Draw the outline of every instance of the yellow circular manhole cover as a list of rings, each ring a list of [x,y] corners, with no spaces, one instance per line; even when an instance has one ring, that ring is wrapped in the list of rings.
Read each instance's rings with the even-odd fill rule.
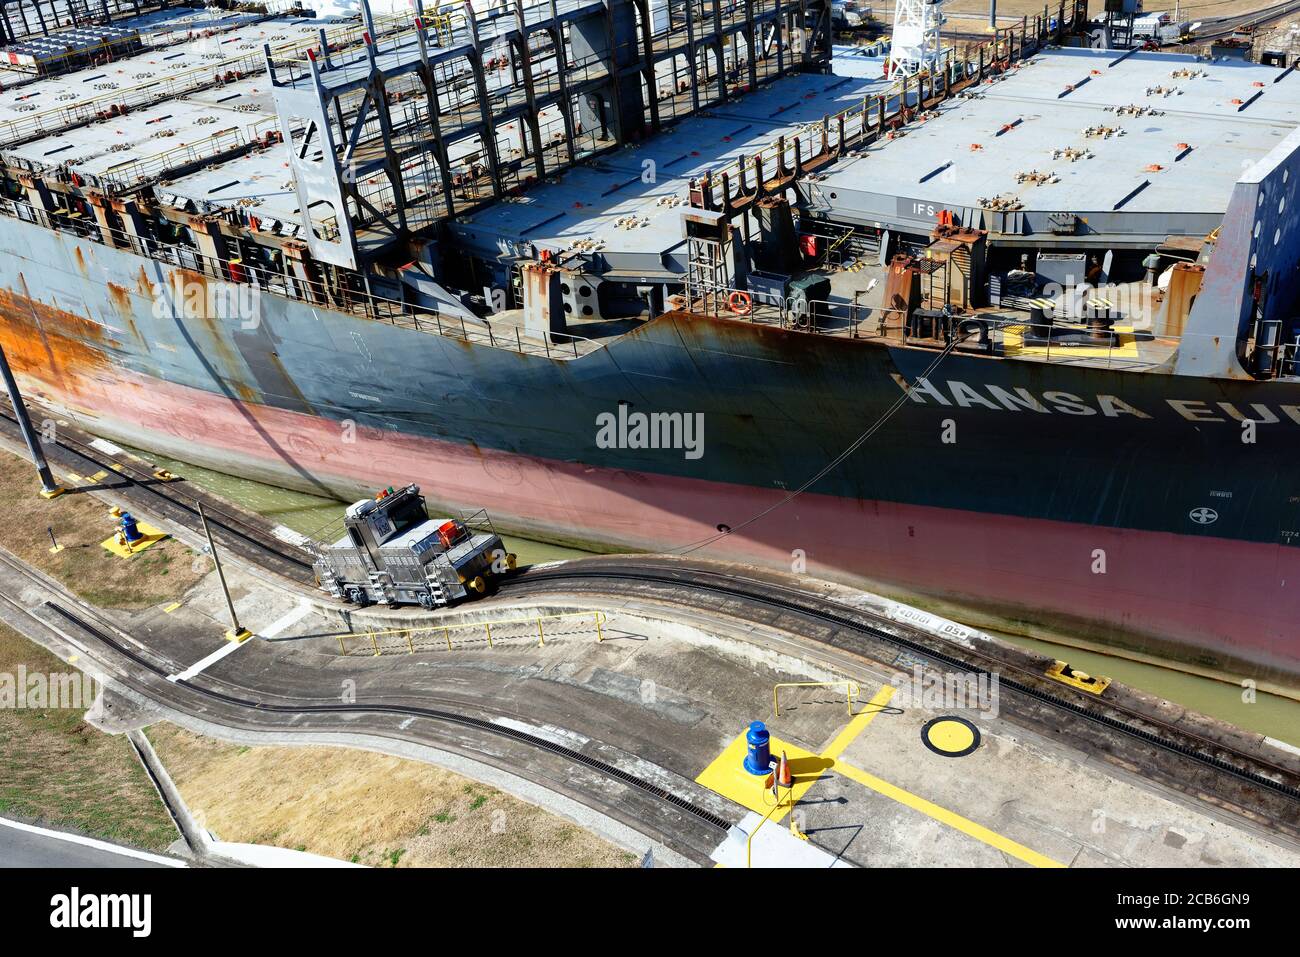
[[[963,718],[952,716],[943,716],[931,720],[924,725],[921,732],[923,743],[931,750],[943,756],[958,757],[972,753],[979,746],[981,738],[979,730],[969,721]]]

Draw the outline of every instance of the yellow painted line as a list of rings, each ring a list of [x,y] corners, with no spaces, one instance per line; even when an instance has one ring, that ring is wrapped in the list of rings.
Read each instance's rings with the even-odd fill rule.
[[[987,828],[860,769],[842,762],[836,762],[834,770],[872,790],[922,813],[942,823],[1031,865],[1038,867],[1060,868],[1066,866]]]
[[[855,738],[864,731],[878,713],[886,707],[897,689],[885,684],[869,702],[860,713],[856,715],[832,742],[822,751],[821,756],[833,760],[837,759]]]
[[[885,684],[820,755],[835,762],[832,769],[868,788],[922,813],[942,823],[1028,863],[1040,867],[1063,867],[1064,865],[987,828],[886,781],[839,760],[842,753],[866,728],[878,713],[885,709],[896,692],[895,688]]]
[[[108,472],[103,469],[88,477],[91,482],[97,482],[101,481],[108,476]]]
[[[172,613],[176,610],[181,607],[182,603],[180,602],[174,602],[163,608],[164,613]]]

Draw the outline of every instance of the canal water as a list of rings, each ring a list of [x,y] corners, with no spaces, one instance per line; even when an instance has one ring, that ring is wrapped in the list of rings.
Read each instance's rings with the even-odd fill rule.
[[[309,537],[338,524],[342,519],[347,503],[306,493],[279,488],[215,471],[142,450],[132,450],[156,465],[168,469],[203,488],[260,515]],[[574,549],[510,536],[501,536],[506,548],[516,554],[520,565],[582,557],[590,553]]]
[[[999,634],[1000,638],[1025,648],[1066,660],[1077,669],[1116,680],[1225,721],[1300,746],[1300,701],[1256,691],[1252,700],[1238,686],[1163,667],[1096,652],[1082,651],[1022,636]],[[341,519],[346,504],[334,500],[278,488],[140,451],[146,458],[229,500],[309,537]],[[580,557],[591,553],[527,539],[503,536],[506,547],[517,555],[521,565]]]

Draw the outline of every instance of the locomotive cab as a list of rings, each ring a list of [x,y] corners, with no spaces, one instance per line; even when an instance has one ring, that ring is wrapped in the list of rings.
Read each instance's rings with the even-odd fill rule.
[[[515,567],[515,556],[507,552],[484,511],[462,518],[430,518],[418,485],[409,485],[399,490],[386,489],[373,499],[357,501],[345,511],[343,536],[332,544],[320,548],[314,565],[321,587],[340,598],[362,606],[372,604],[419,604],[432,610],[487,591],[494,581]]]

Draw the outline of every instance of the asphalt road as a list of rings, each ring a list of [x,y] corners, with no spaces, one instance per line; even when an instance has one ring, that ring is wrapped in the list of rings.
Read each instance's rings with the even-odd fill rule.
[[[94,846],[82,843],[72,835],[65,836],[46,831],[32,831],[0,817],[0,868],[157,868],[171,866],[152,856],[143,856],[129,849],[116,849],[105,842],[95,842]]]

